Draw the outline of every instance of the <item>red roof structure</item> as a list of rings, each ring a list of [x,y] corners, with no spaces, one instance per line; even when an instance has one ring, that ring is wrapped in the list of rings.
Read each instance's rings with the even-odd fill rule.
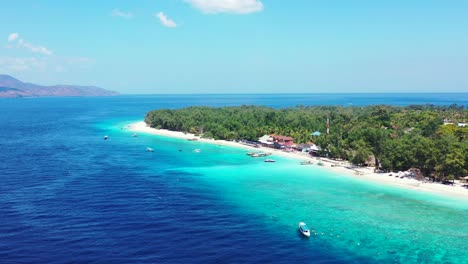
[[[290,146],[294,145],[293,138],[286,136],[278,135],[274,135],[274,134],[270,136],[273,138],[274,142],[276,142],[282,145],[289,146]]]

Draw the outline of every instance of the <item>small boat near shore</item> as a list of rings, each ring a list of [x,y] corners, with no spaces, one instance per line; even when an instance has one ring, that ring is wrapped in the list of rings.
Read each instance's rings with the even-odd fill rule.
[[[265,157],[273,154],[271,153],[255,152],[251,152],[246,154],[251,157]]]
[[[148,148],[147,146],[146,151],[150,152],[154,152],[154,149],[153,149],[149,147]]]
[[[272,163],[277,162],[275,160],[271,159],[267,159],[263,162]]]
[[[313,162],[309,160],[307,161],[303,161],[299,164],[302,165],[313,165]]]
[[[300,222],[298,226],[298,228],[302,235],[306,237],[310,237],[310,230],[308,226],[304,222]]]
[[[197,138],[190,138],[186,140],[190,141],[196,141],[199,139]]]

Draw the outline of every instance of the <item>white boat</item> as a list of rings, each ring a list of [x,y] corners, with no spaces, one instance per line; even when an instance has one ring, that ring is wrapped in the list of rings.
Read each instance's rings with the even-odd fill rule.
[[[193,152],[198,153],[202,152],[201,151],[200,149],[194,149]]]
[[[154,150],[152,148],[148,147],[147,146],[146,151],[150,152],[154,152]]]
[[[306,224],[307,223],[301,222],[300,222],[298,226],[298,228],[302,235],[307,236],[305,237],[310,237],[310,230]]]
[[[271,159],[267,159],[263,162],[271,162],[269,163],[277,162],[275,160]]]
[[[138,137],[138,134],[134,133],[133,136],[134,137]]]
[[[252,153],[248,153],[246,154],[252,157],[265,157],[271,155],[272,153],[255,152],[254,152],[250,152]]]

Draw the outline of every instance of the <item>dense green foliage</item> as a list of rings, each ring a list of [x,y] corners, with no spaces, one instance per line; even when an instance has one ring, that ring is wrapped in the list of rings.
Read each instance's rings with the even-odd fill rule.
[[[150,111],[144,121],[152,127],[193,133],[216,139],[238,140],[242,139],[255,141],[261,136],[267,134],[279,134],[293,137],[296,143],[314,142],[322,148],[322,154],[332,158],[347,159],[356,164],[367,164],[371,156],[376,167],[389,171],[407,170],[411,168],[417,168],[425,175],[438,180],[448,180],[465,176],[468,170],[468,127],[459,127],[455,125],[444,125],[442,120],[447,119],[460,122],[468,120],[468,111],[462,106],[453,105],[449,107],[442,107],[430,105],[401,107],[378,105],[379,106],[357,107],[321,106],[278,109],[256,106],[227,107],[221,108],[195,107],[173,110],[166,109]],[[330,135],[325,134],[327,115],[330,119]],[[323,132],[321,136],[310,136],[313,131]]]

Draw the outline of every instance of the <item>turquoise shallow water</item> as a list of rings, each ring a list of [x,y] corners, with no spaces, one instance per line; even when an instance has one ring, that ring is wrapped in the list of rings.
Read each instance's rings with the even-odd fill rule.
[[[303,242],[297,233],[297,223],[305,220],[313,230],[312,237],[307,242],[311,249],[318,249],[334,255],[344,255],[350,261],[363,257],[377,263],[466,263],[468,258],[468,200],[466,200],[388,186],[353,178],[316,166],[300,166],[298,160],[275,156],[276,163],[264,163],[262,159],[256,159],[248,157],[245,150],[229,147],[162,137],[151,135],[144,135],[153,146],[163,152],[168,148],[183,148],[191,154],[183,158],[183,163],[188,165],[168,170],[190,173],[195,180],[209,186],[228,204],[263,222],[272,236],[281,236],[288,240]],[[196,148],[201,149],[200,153],[189,152]],[[174,158],[182,158],[175,153]]]
[[[143,119],[146,112],[156,108],[177,108],[192,105],[224,106],[248,103],[279,107],[328,103],[341,105],[379,103],[397,104],[424,103],[446,104],[457,103],[467,105],[467,95],[365,95],[243,95],[127,96],[107,98],[39,98],[0,100],[0,240],[0,263],[467,263],[468,202],[371,183],[337,174],[316,166],[299,166],[297,161],[275,156],[277,163],[269,164],[246,156],[244,150],[143,134],[134,139],[131,132],[121,128],[131,121]],[[304,240],[297,232],[296,226],[299,221],[306,221],[319,235]],[[145,152],[146,147],[154,148],[155,152]],[[200,154],[192,151],[197,148],[201,149]],[[102,140],[107,133],[109,140]]]

